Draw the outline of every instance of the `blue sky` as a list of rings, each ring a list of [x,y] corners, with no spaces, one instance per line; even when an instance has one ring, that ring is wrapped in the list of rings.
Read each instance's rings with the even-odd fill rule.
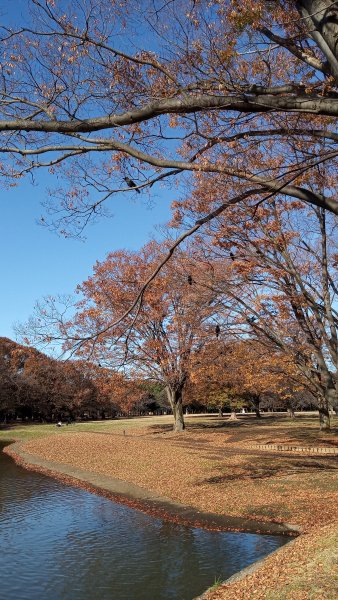
[[[169,206],[173,196],[168,192],[156,197],[151,208],[147,204],[147,194],[138,195],[133,192],[117,195],[110,201],[109,207],[114,216],[109,219],[102,219],[96,224],[89,226],[86,231],[87,240],[83,242],[77,240],[61,238],[40,226],[36,222],[44,211],[40,205],[47,197],[46,188],[53,188],[53,177],[44,173],[37,176],[38,185],[32,186],[28,178],[15,188],[7,189],[0,188],[1,219],[0,226],[0,243],[1,253],[0,274],[2,285],[2,292],[0,296],[0,336],[4,336],[14,338],[13,323],[26,321],[31,314],[36,301],[49,294],[69,293],[90,274],[96,260],[102,260],[109,251],[120,248],[137,249],[146,242],[155,234],[154,226],[168,221],[170,214]],[[1,0],[0,5],[1,22],[13,24],[17,21],[25,20],[28,0]],[[153,193],[159,194],[159,189],[152,189]]]
[[[72,239],[65,239],[50,232],[36,223],[43,210],[39,204],[46,196],[46,184],[52,187],[52,177],[46,177],[36,186],[31,186],[28,179],[17,187],[9,190],[0,189],[1,218],[0,229],[0,246],[1,252],[0,275],[2,286],[0,297],[0,336],[4,336],[14,338],[12,323],[25,321],[32,312],[35,301],[47,294],[69,293],[90,274],[96,260],[102,260],[109,251],[120,248],[137,249],[149,240],[152,235],[156,235],[155,224],[168,222],[170,214],[170,195],[158,197],[152,209],[139,195],[134,199],[135,193],[116,195],[113,202],[113,218],[102,218],[98,223],[90,226],[86,230],[87,240],[83,242]]]

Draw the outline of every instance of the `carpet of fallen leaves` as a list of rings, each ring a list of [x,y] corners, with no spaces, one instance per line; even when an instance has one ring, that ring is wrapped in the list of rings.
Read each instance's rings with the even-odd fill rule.
[[[56,461],[136,484],[156,494],[204,511],[256,519],[260,521],[288,522],[301,526],[305,532],[314,526],[323,525],[338,518],[338,457],[274,453],[252,450],[248,446],[253,443],[287,439],[288,442],[311,445],[338,445],[338,439],[334,432],[325,438],[314,426],[298,425],[290,428],[285,420],[276,422],[266,419],[264,423],[257,424],[253,421],[240,421],[236,425],[225,421],[208,422],[206,427],[200,424],[193,425],[182,434],[173,434],[167,426],[128,430],[124,433],[64,433],[27,442],[24,450],[43,458]]]

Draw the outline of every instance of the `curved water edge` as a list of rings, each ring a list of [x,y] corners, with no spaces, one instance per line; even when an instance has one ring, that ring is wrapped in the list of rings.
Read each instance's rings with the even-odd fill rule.
[[[54,600],[111,600],[112,594],[115,600],[192,600],[219,579],[223,579],[286,543],[287,537],[207,531],[152,517],[130,507],[64,484],[55,479],[23,469],[1,452],[0,457],[0,530],[2,541],[2,551],[0,557],[0,572],[2,592],[7,600],[44,600],[48,597]]]
[[[116,502],[123,503],[154,516],[189,526],[218,531],[236,531],[261,534],[296,536],[302,531],[297,525],[275,522],[266,522],[228,515],[204,512],[191,507],[177,503],[168,498],[157,495],[137,485],[88,471],[69,465],[43,459],[25,452],[23,442],[16,442],[7,446],[5,452],[11,456],[18,464],[26,468],[58,479],[64,483],[78,487],[110,499]]]
[[[252,574],[261,567],[262,567],[267,557],[270,557],[274,554],[278,553],[282,549],[279,547],[268,555],[254,562],[235,573],[223,581],[220,582],[220,585],[225,584],[229,584],[236,583],[246,578],[247,576]],[[203,592],[205,593],[192,600],[209,600],[210,588]],[[288,542],[288,548],[295,543],[296,539],[294,539]]]

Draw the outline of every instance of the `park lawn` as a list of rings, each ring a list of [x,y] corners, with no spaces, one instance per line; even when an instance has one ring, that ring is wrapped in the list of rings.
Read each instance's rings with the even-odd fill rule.
[[[214,417],[187,417],[187,431],[182,434],[174,434],[171,430],[171,417],[160,417],[79,424],[59,429],[51,426],[24,427],[0,432],[2,439],[25,439],[24,450],[42,458],[63,463],[136,484],[160,496],[209,512],[255,519],[259,521],[289,523],[299,526],[304,534],[275,554],[267,558],[256,572],[239,582],[214,590],[207,596],[208,600],[248,599],[253,598],[268,600],[329,600],[338,597],[337,547],[338,515],[338,456],[333,456],[260,451],[255,448],[256,444],[283,443],[294,446],[315,446],[338,447],[338,421],[334,417],[332,433],[319,433],[317,419],[309,415],[301,416],[291,423],[284,415],[266,416],[259,420],[247,414],[235,422]]]
[[[172,417],[148,417],[124,419],[108,420],[81,422],[67,426],[65,425],[59,428],[54,424],[25,424],[4,426],[0,427],[0,442],[17,441],[22,441],[44,437],[47,435],[59,435],[70,431],[85,432],[107,432],[122,431],[127,428],[129,432],[134,429],[144,427],[146,422],[147,427],[158,423],[160,419],[164,419],[169,425],[172,421]]]
[[[71,431],[82,432],[109,433],[120,432],[124,430],[131,432],[132,430],[147,427],[161,423],[167,422],[169,427],[172,422],[172,417],[168,416],[169,417],[145,417],[96,421],[79,422],[75,424],[58,427],[54,424],[34,424],[26,423],[18,425],[13,424],[0,427],[0,442],[17,442],[39,438],[52,435],[61,435]]]

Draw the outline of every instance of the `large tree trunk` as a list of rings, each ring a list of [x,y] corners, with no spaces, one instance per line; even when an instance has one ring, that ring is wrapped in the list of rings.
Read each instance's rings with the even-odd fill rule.
[[[330,430],[330,407],[331,407],[337,404],[337,389],[331,372],[327,368],[323,360],[318,366],[318,379],[320,383],[321,389],[318,399],[318,406],[319,414],[320,430]]]
[[[287,411],[289,418],[293,420],[294,418],[295,420],[295,413],[293,408],[289,406],[288,408],[287,406]]]
[[[238,420],[238,417],[237,417],[235,409],[232,409],[231,412],[231,416],[230,414],[229,420]]]
[[[295,415],[294,408],[292,404],[292,401],[289,399],[286,404],[286,405],[288,416],[292,420],[296,418]]]
[[[338,395],[336,386],[333,380],[332,375],[328,370],[321,372],[320,376],[320,380],[322,384],[323,388],[323,397],[320,398],[318,407],[319,413],[320,430],[325,431],[330,430],[330,408],[338,405]]]
[[[255,405],[254,410],[255,414],[257,418],[263,418],[261,417],[261,413],[258,405],[257,408]]]
[[[320,430],[323,431],[329,431],[330,429],[330,417],[329,410],[327,406],[321,405],[323,406],[319,406],[319,414]]]
[[[338,29],[338,8],[336,3],[331,0],[297,0],[296,5],[306,24],[311,36],[322,51],[326,58],[332,75],[338,82],[338,68],[337,51]]]
[[[337,408],[338,404],[337,391],[336,386],[334,386],[333,382],[330,378],[327,387],[325,390],[325,400],[319,404],[319,410],[320,430],[326,431],[330,430],[330,408]]]
[[[260,407],[260,396],[258,395],[252,395],[250,399],[253,406],[254,411],[257,418],[261,418]]]
[[[174,419],[174,423],[173,430],[176,432],[182,432],[185,428],[183,413],[182,398],[182,388],[172,388],[169,386],[167,386],[166,389],[167,396],[173,413]]]
[[[332,381],[332,386],[328,387],[327,391],[326,392],[326,399],[329,410],[331,408],[336,412],[334,413],[338,414],[338,392],[336,386],[334,386]]]

